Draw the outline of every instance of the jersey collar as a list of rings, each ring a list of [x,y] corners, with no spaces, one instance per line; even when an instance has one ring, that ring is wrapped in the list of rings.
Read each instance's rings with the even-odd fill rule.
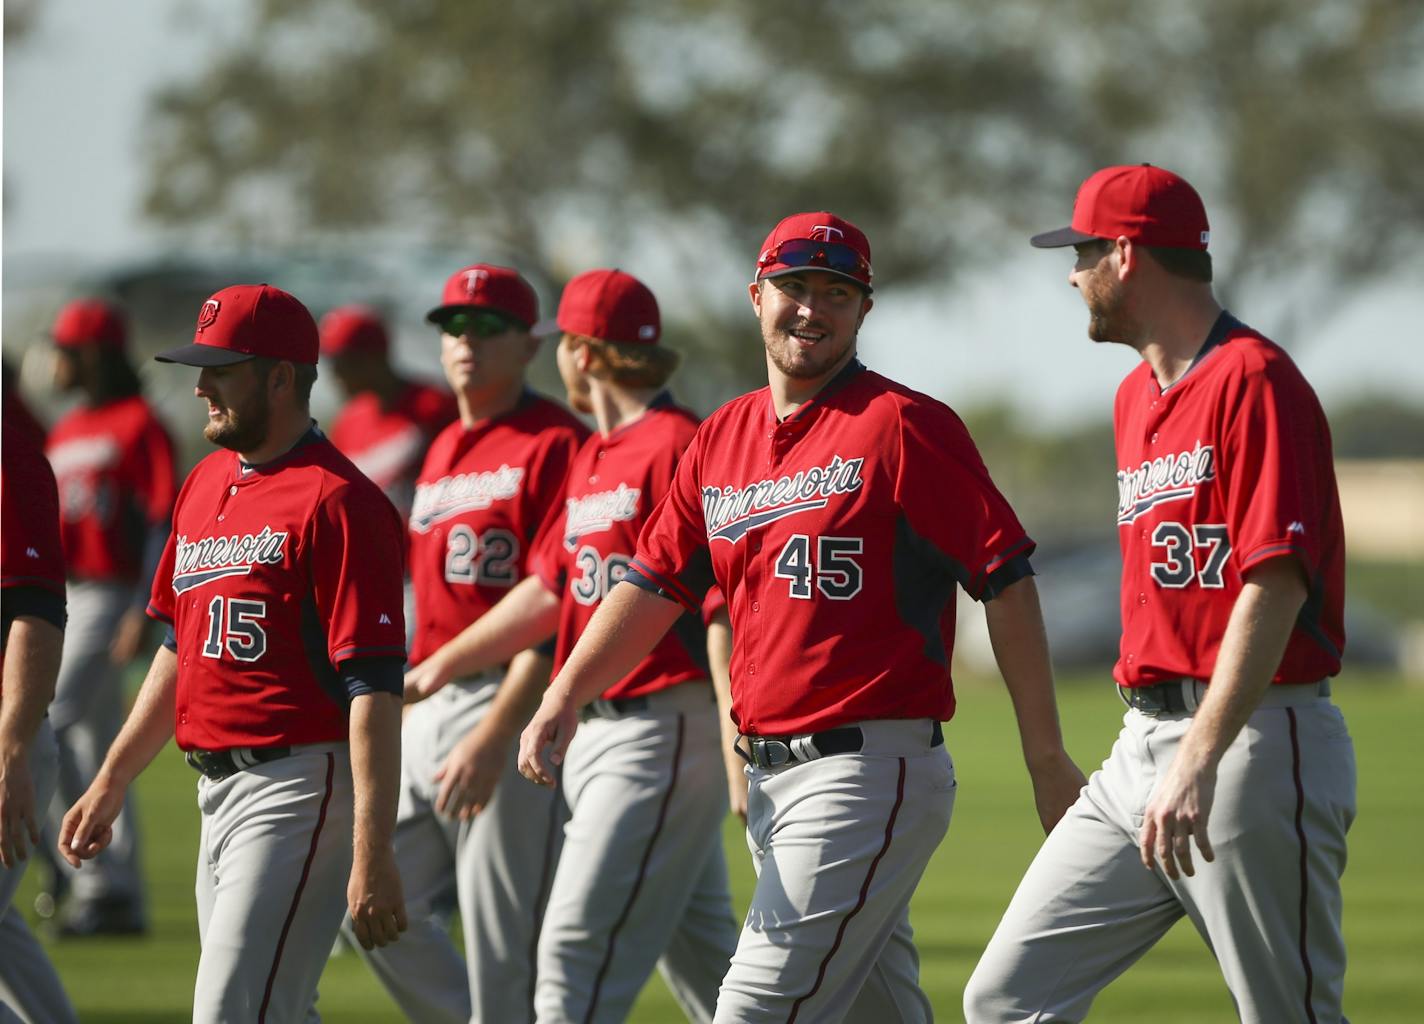
[[[1175,389],[1195,371],[1209,355],[1222,345],[1234,330],[1244,328],[1243,324],[1227,311],[1223,309],[1209,331],[1206,339],[1186,371],[1168,386],[1160,389],[1160,394],[1165,394]]]
[[[297,452],[309,445],[326,439],[315,420],[311,420],[308,430],[286,451],[265,463],[250,464],[242,460],[240,456],[236,457],[238,477],[242,479],[267,473],[278,468]]]
[[[791,424],[803,419],[811,410],[820,408],[830,398],[842,389],[867,368],[857,357],[851,360],[813,396],[798,407],[796,411],[782,421],[776,416],[775,407],[768,390],[768,409],[773,426]]]

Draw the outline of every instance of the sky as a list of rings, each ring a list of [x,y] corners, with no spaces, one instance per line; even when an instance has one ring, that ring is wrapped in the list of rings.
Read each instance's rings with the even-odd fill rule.
[[[144,222],[141,208],[146,99],[158,84],[191,74],[243,17],[243,6],[215,0],[44,0],[30,33],[4,52],[4,304],[23,304],[33,280],[156,253],[181,240]],[[1107,417],[1116,383],[1135,365],[1138,356],[1121,346],[1095,346],[1086,339],[1082,301],[1066,284],[1069,254],[1029,250],[978,275],[908,293],[878,281],[877,305],[862,331],[862,357],[879,371],[965,408],[993,397],[1006,399],[1023,416],[1047,429]],[[1276,337],[1296,358],[1329,407],[1361,394],[1381,392],[1424,403],[1424,363],[1419,359],[1424,320],[1424,276],[1418,272],[1358,288],[1342,296],[1328,317],[1298,326],[1298,337]],[[1270,303],[1233,313],[1272,336]]]

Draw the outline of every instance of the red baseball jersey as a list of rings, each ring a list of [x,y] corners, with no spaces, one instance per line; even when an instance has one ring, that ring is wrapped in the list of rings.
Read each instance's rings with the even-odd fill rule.
[[[362,393],[348,401],[333,421],[328,435],[333,444],[386,493],[403,517],[409,516],[416,480],[432,439],[458,416],[457,400],[447,391],[424,383],[408,382],[389,409],[384,408],[379,396],[371,392]]]
[[[146,532],[154,525],[168,521],[177,488],[174,451],[169,434],[142,396],[130,396],[93,407],[80,407],[62,418],[50,432],[46,450],[58,483],[62,516],[61,529],[70,576],[85,580],[139,583]]]
[[[527,392],[515,409],[467,428],[460,422],[452,423],[434,440],[417,481],[409,527],[410,573],[416,596],[417,621],[410,660],[419,663],[491,608],[526,574],[533,543],[545,521],[560,510],[568,467],[589,430],[565,408],[542,396]]]
[[[0,651],[7,640],[11,621],[17,615],[38,614],[62,628],[65,587],[65,571],[59,527],[58,493],[54,476],[42,450],[43,435],[27,426],[23,408],[7,394],[3,411],[0,468],[0,589],[4,590],[3,630],[0,634]]]
[[[1034,546],[993,484],[963,423],[948,407],[853,363],[808,403],[779,423],[768,388],[732,401],[706,420],[677,469],[672,487],[644,529],[628,579],[697,608],[711,570],[727,599],[736,644],[732,662],[733,717],[743,733],[765,735],[818,731],[862,719],[951,718],[955,706],[951,675],[956,583],[977,599],[985,599],[1032,570],[1026,561]]]
[[[1315,394],[1285,351],[1224,312],[1189,372],[1163,392],[1145,361],[1119,385],[1114,413],[1119,489],[1118,522],[1123,559],[1121,652],[1114,675],[1122,686],[1147,685],[1174,677],[1210,679],[1228,620],[1247,571],[1267,559],[1294,555],[1309,582],[1309,592],[1274,682],[1307,683],[1338,673],[1343,645],[1344,539],[1328,424]]]
[[[401,523],[389,499],[314,429],[286,455],[256,467],[245,467],[234,452],[220,450],[203,459],[186,478],[176,505],[173,530],[154,581],[148,614],[172,625],[177,639],[176,740],[182,749],[220,749],[344,741],[348,735],[346,692],[337,668],[351,658],[403,657]]]
[[[636,548],[639,531],[670,487],[676,465],[697,431],[698,418],[662,394],[643,416],[606,437],[594,433],[577,453],[569,472],[561,513],[552,517],[538,540],[532,568],[551,591],[562,598],[554,670],[561,668],[603,598],[624,576]],[[632,672],[601,694],[609,699],[643,695],[691,680],[708,678],[705,629],[699,616],[684,615]]]

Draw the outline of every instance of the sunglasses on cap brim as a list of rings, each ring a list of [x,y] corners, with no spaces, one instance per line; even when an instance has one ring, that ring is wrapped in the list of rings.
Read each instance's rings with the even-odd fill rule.
[[[515,325],[513,321],[499,313],[483,310],[469,310],[449,313],[438,320],[437,325],[442,332],[453,337],[469,336],[479,338],[487,338],[502,334],[512,329]]]
[[[871,265],[858,251],[846,244],[816,241],[811,239],[791,239],[783,242],[774,249],[767,252],[757,261],[760,270],[776,266],[831,270],[868,281],[871,276]]]

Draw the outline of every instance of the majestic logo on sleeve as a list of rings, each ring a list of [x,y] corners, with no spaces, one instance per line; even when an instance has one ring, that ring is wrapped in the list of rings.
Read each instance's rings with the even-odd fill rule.
[[[828,464],[774,479],[765,479],[740,487],[703,487],[702,499],[709,540],[723,540],[734,544],[751,530],[790,516],[825,507],[833,496],[853,493],[861,488],[863,458],[844,460],[837,455]]]
[[[282,564],[288,532],[275,532],[268,526],[259,533],[202,538],[191,542],[185,534],[177,536],[173,588],[176,594],[182,594],[188,590],[225,577],[249,574],[255,564]]]
[[[1120,470],[1117,474],[1119,493],[1118,526],[1128,525],[1158,505],[1192,498],[1200,484],[1214,480],[1216,475],[1213,446],[1197,443],[1193,449],[1143,462],[1139,467]]]
[[[616,489],[592,494],[579,498],[566,498],[566,516],[563,542],[566,549],[572,551],[581,536],[607,530],[616,522],[633,520],[637,514],[641,491],[637,488],[630,488],[621,482]]]
[[[524,474],[524,468],[501,465],[497,470],[447,476],[432,483],[422,483],[417,486],[410,521],[410,528],[419,533],[426,533],[432,526],[468,511],[487,509],[497,501],[510,500],[517,496]]]

